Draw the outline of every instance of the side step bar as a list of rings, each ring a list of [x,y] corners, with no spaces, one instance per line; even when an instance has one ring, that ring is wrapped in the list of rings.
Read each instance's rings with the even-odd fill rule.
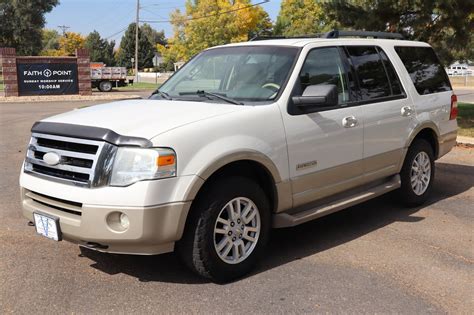
[[[393,176],[387,181],[379,185],[370,188],[361,192],[350,195],[346,197],[323,204],[311,209],[292,214],[286,213],[280,213],[275,215],[273,219],[273,227],[277,228],[290,227],[298,225],[318,218],[338,211],[374,198],[390,191],[392,191],[400,187],[401,185],[400,175],[399,174]]]

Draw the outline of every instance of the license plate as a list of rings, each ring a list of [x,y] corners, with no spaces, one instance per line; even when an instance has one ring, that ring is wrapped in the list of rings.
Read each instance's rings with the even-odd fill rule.
[[[59,218],[47,215],[34,212],[33,214],[35,223],[36,232],[41,235],[53,240],[57,241],[61,241],[61,234],[59,224]]]

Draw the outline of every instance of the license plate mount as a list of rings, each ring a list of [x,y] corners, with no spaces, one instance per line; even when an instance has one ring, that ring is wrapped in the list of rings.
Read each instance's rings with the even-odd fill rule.
[[[59,222],[59,218],[42,213],[34,212],[33,214],[35,227],[37,234],[38,234],[55,241],[62,241],[62,234],[60,228]]]

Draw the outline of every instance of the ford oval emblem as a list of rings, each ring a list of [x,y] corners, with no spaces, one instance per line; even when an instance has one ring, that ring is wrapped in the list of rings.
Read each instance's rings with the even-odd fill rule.
[[[59,164],[61,157],[60,155],[54,152],[49,152],[45,154],[44,153],[43,160],[44,162],[49,165],[53,166]]]

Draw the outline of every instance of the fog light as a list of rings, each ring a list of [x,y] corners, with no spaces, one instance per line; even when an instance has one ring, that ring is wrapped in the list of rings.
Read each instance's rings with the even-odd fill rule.
[[[130,223],[129,218],[125,213],[121,213],[119,219],[121,225],[124,229],[128,229]]]

